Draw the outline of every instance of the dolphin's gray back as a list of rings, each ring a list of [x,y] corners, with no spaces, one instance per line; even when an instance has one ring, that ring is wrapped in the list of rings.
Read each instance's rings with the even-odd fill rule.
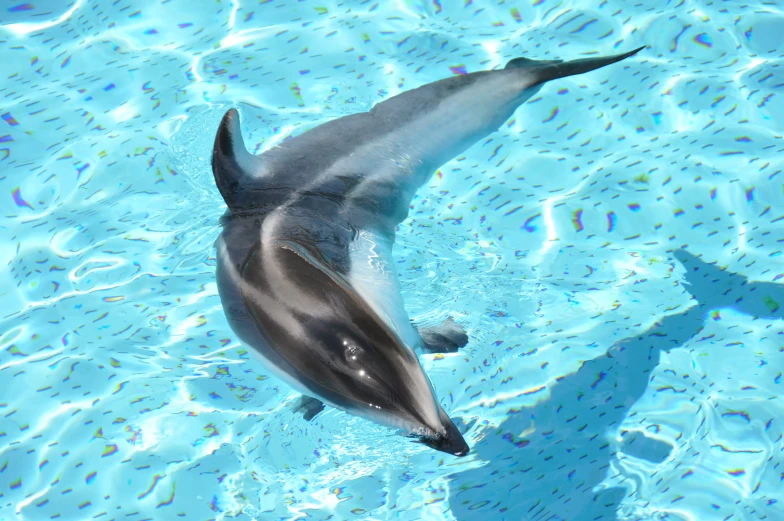
[[[545,81],[588,71],[622,60],[638,50],[620,55],[564,62],[514,59],[502,70],[484,71],[447,78],[397,95],[378,104],[369,111],[335,119],[288,140],[258,156],[249,155],[243,144],[237,111],[229,110],[221,123],[215,143],[213,162],[216,183],[232,213],[266,214],[270,209],[282,206],[312,209],[331,221],[348,221],[358,227],[391,236],[395,226],[407,216],[410,201],[417,189],[426,182],[437,168],[501,126]]]

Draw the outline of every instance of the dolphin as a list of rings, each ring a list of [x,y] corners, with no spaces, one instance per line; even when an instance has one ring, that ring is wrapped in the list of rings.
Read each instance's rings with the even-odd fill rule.
[[[217,243],[217,289],[231,329],[272,372],[306,397],[300,406],[310,418],[325,404],[402,431],[430,448],[458,456],[469,454],[469,446],[436,397],[416,354],[429,351],[452,352],[468,342],[461,328],[453,323],[427,330],[417,329],[406,313],[392,257],[396,226],[406,218],[413,194],[444,164],[499,128],[527,100],[550,80],[591,71],[634,55],[643,47],[624,54],[568,61],[515,58],[502,69],[476,72],[444,79],[407,91],[376,104],[370,111],[337,118],[287,140],[257,156],[248,152],[242,140],[238,110],[229,109],[220,123],[215,140],[212,161],[215,182],[228,208]]]

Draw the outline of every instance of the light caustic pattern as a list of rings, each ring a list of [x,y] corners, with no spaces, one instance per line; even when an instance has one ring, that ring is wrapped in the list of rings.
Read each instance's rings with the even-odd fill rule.
[[[782,6],[779,2],[620,1],[447,2],[139,1],[4,2],[0,15],[0,197],[2,201],[0,317],[0,519],[330,519],[743,520],[784,518],[782,432],[784,273],[780,256],[784,234]],[[451,315],[469,331],[470,343],[460,354],[425,357],[423,362],[444,404],[474,449],[462,460],[428,450],[371,423],[329,409],[310,424],[292,411],[297,395],[252,360],[227,326],[215,288],[213,247],[224,206],[210,176],[209,155],[218,119],[229,106],[240,107],[248,146],[257,153],[331,118],[364,110],[391,95],[446,76],[502,66],[512,57],[554,59],[626,51],[641,45],[649,47],[622,64],[551,83],[494,134],[442,168],[412,202],[409,219],[400,226],[395,256],[410,314],[425,323]]]

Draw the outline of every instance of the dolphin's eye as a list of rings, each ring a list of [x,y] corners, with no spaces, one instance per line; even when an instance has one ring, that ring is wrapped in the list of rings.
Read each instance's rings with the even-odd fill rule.
[[[358,346],[354,343],[347,339],[343,341],[344,351],[344,355],[346,362],[349,366],[353,368],[360,369],[362,365],[363,357],[363,350]]]
[[[355,376],[362,380],[370,379],[371,375],[367,366],[363,349],[350,339],[344,339],[343,342],[345,363],[347,367],[353,372]]]

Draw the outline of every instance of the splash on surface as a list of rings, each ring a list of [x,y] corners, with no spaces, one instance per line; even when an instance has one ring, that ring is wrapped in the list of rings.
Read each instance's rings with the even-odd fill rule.
[[[503,2],[399,0],[393,2],[171,1],[43,1],[0,7],[0,185],[3,270],[0,302],[0,519],[334,519],[749,520],[782,518],[784,274],[780,258],[784,233],[782,7],[776,2],[600,2],[591,7],[572,1]],[[226,325],[215,286],[213,245],[224,208],[209,171],[209,157],[216,125],[228,106],[241,109],[247,146],[257,153],[332,118],[368,109],[389,96],[444,77],[503,66],[510,58],[556,59],[627,50],[644,44],[649,47],[625,63],[548,85],[497,132],[445,166],[417,195],[399,232],[395,255],[409,313],[423,323],[452,315],[469,331],[470,343],[460,354],[427,356],[423,362],[447,410],[463,430],[474,452],[460,461],[425,449],[368,422],[329,409],[308,423],[294,412],[298,396],[254,362]]]

